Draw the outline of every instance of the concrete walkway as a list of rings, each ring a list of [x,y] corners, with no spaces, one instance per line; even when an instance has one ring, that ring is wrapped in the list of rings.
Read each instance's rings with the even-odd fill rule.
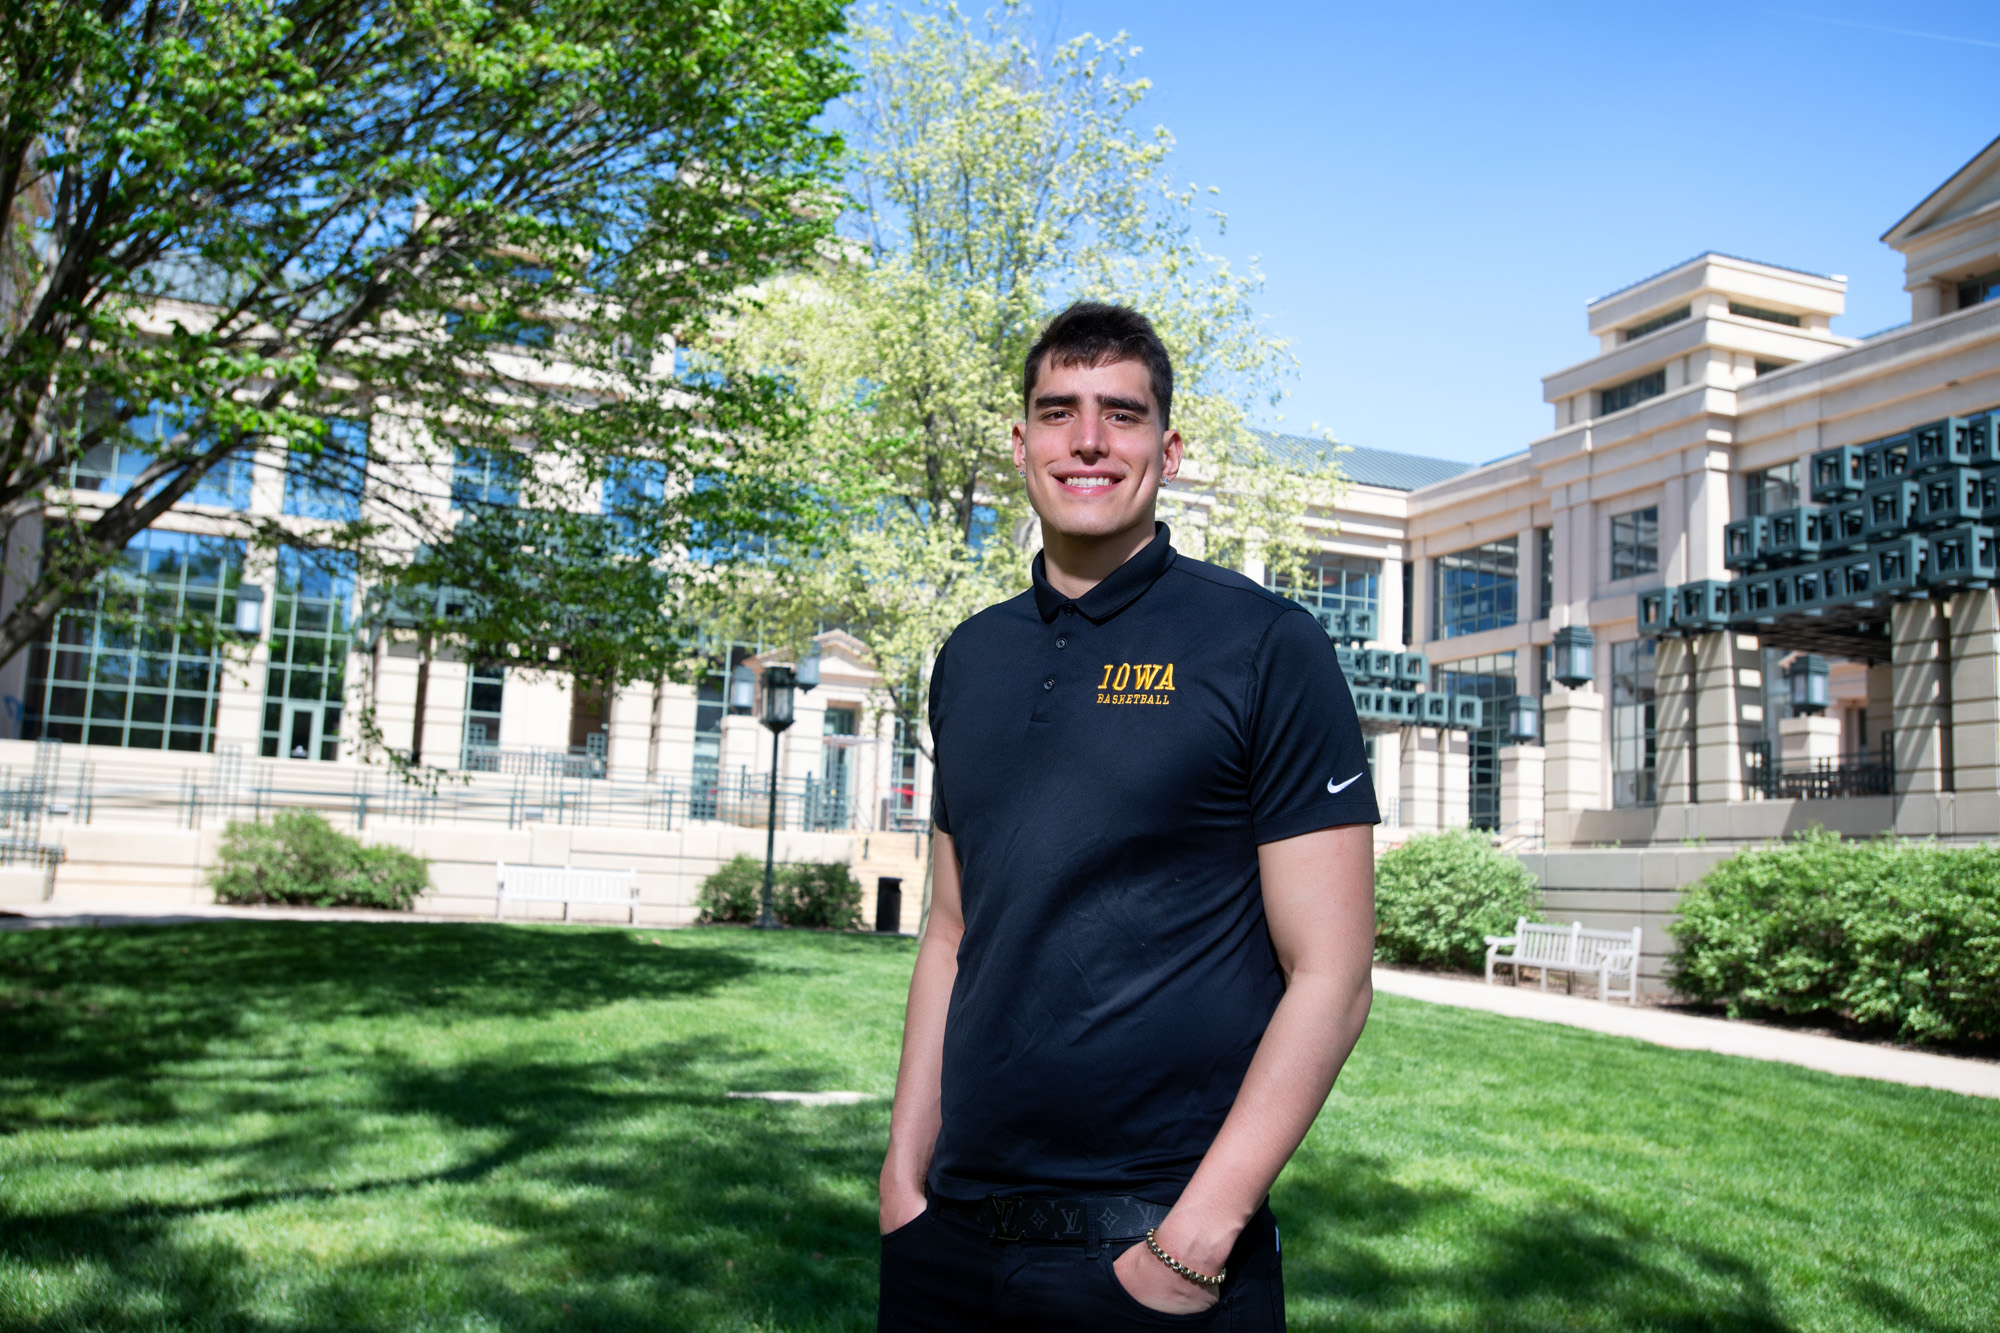
[[[1373,972],[1374,987],[1385,994],[1629,1037],[1661,1046],[1785,1063],[1839,1075],[1881,1080],[2000,1100],[2000,1063],[1938,1055],[1875,1044],[1796,1032],[1756,1024],[1566,996],[1507,984],[1487,985],[1481,980],[1377,968]]]

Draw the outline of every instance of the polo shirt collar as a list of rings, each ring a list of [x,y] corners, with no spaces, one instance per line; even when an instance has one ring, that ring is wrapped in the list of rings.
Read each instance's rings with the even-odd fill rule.
[[[1121,611],[1149,588],[1172,564],[1176,554],[1170,544],[1170,531],[1166,523],[1156,521],[1154,537],[1150,543],[1080,598],[1074,599],[1074,606],[1093,623],[1101,623]],[[1051,621],[1073,600],[1052,587],[1046,578],[1044,554],[1039,551],[1032,562],[1033,591],[1038,612],[1045,622]]]

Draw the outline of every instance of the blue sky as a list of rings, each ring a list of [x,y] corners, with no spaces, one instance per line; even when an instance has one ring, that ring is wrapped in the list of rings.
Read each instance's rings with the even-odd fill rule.
[[[1515,451],[1550,428],[1538,378],[1590,355],[1585,302],[1708,249],[1850,278],[1848,308],[1834,329],[1858,337],[1908,319],[1898,257],[1877,238],[2000,131],[2000,5],[1799,1],[1772,7],[1693,0],[1680,5],[1195,3],[1191,0],[1039,0],[1033,22],[1040,31],[1128,33],[1144,48],[1137,70],[1154,81],[1144,116],[1174,131],[1178,177],[1219,188],[1229,230],[1212,246],[1238,263],[1257,258],[1268,282],[1259,307],[1301,363],[1282,427],[1326,427],[1344,442],[1477,461]]]

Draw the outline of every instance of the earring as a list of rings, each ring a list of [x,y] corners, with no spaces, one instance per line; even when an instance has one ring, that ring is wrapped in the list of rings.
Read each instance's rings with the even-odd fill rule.
[[[1025,479],[1025,469],[1017,469],[1017,474],[1020,478]]]

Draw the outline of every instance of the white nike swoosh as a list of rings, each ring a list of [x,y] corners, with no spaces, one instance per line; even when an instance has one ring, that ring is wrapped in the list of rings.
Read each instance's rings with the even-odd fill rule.
[[[1350,786],[1363,775],[1358,773],[1344,781],[1336,784],[1330,778],[1327,784],[1327,793],[1332,794],[1337,794]]]

